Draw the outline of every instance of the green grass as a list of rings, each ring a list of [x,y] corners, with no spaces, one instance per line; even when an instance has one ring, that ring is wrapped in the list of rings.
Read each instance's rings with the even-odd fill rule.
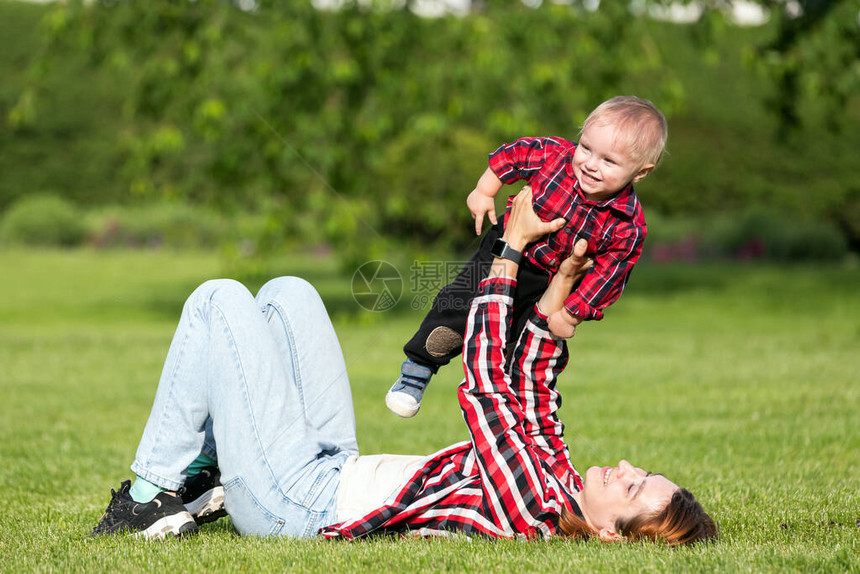
[[[353,543],[237,538],[227,519],[202,528],[200,536],[166,543],[145,543],[124,537],[93,540],[88,535],[120,480],[131,476],[128,468],[148,412],[163,359],[184,297],[202,280],[220,275],[217,257],[181,252],[46,252],[0,251],[0,518],[0,570],[231,571],[563,571],[860,571],[860,354],[860,271],[857,267],[783,268],[744,266],[686,267],[640,267],[624,296],[602,324],[583,326],[572,344],[572,360],[559,385],[564,395],[563,417],[574,463],[580,469],[625,458],[650,470],[660,471],[695,492],[722,527],[722,540],[706,547],[672,550],[648,544],[610,545],[598,543],[375,539]],[[421,317],[414,312],[405,309],[376,314],[357,312],[349,294],[349,277],[336,274],[334,263],[304,257],[284,261],[279,270],[308,277],[321,291],[333,315],[351,373],[360,442],[363,452],[427,453],[467,436],[454,397],[461,370],[453,366],[441,371],[417,419],[399,420],[387,413],[381,399],[400,363],[400,346]]]

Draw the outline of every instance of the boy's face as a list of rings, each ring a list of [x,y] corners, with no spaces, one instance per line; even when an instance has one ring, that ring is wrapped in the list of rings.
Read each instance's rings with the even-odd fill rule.
[[[573,170],[582,190],[590,199],[598,201],[609,198],[630,183],[635,183],[650,173],[654,167],[653,163],[643,165],[632,157],[622,138],[615,138],[616,128],[611,124],[591,124],[583,131],[573,158]]]

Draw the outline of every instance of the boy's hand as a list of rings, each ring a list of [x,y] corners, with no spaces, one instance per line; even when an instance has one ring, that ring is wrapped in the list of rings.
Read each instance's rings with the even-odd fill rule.
[[[580,278],[593,266],[593,260],[586,257],[587,243],[585,239],[579,239],[574,245],[571,255],[563,261],[544,294],[538,303],[538,308],[548,315],[548,328],[553,335],[563,338],[569,338],[574,336],[576,327],[583,320],[574,316],[563,307],[564,300],[570,294],[574,284]]]
[[[495,207],[494,198],[486,195],[476,188],[468,195],[466,203],[475,221],[475,229],[476,235],[480,235],[484,217],[486,214],[493,225],[497,224],[497,218],[495,212]]]
[[[580,239],[575,243],[572,254],[563,261],[538,303],[538,308],[549,317],[560,311],[565,311],[566,315],[561,318],[579,321],[564,309],[564,302],[571,292],[575,283],[593,266],[593,260],[586,257],[587,243],[585,239]],[[557,322],[560,317],[556,317]]]
[[[561,309],[548,316],[548,326],[551,333],[558,337],[565,338],[570,338],[574,336],[576,327],[581,321],[579,318],[573,316],[565,309]]]

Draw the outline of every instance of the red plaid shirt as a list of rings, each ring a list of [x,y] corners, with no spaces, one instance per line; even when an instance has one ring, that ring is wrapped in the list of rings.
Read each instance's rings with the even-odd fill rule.
[[[319,531],[327,538],[342,537],[352,539],[380,530],[409,531],[421,536],[454,533],[506,538],[546,538],[554,534],[563,507],[581,513],[570,493],[582,490],[581,478],[571,464],[563,437],[563,426],[556,415],[560,402],[554,381],[567,362],[566,344],[548,333],[545,316],[536,314],[523,330],[507,373],[504,368],[504,348],[510,329],[510,315],[516,281],[509,278],[491,278],[483,280],[472,304],[467,327],[464,360],[465,379],[458,389],[459,400],[472,440],[453,445],[434,454],[424,466],[409,479],[391,503],[357,519],[326,527]]]
[[[592,201],[581,191],[574,175],[572,160],[577,144],[557,137],[545,138],[523,138],[500,147],[489,156],[489,166],[504,184],[510,184],[518,180],[528,180],[533,190],[535,211],[546,222],[562,216],[567,222],[563,228],[528,247],[524,254],[532,263],[552,273],[556,272],[560,263],[571,254],[575,241],[580,237],[588,240],[588,256],[594,259],[594,267],[565,301],[565,307],[573,315],[585,320],[603,318],[602,310],[618,299],[640,254],[647,230],[641,206],[632,186],[628,185],[612,198],[599,202]]]

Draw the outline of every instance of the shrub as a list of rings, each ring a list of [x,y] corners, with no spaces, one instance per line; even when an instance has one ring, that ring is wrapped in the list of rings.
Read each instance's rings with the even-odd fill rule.
[[[50,194],[40,194],[18,199],[7,211],[0,224],[0,239],[4,243],[20,244],[35,246],[60,246],[65,247],[79,245],[84,239],[87,233],[87,229],[76,206],[63,198]]]
[[[719,255],[745,259],[753,259],[760,258],[782,262],[815,261],[839,261],[847,255],[848,247],[846,239],[834,225],[824,221],[802,220],[771,211],[756,209],[732,216],[723,216],[712,221],[706,243],[713,245]]]
[[[665,218],[655,213],[648,214],[649,233],[644,250],[645,257],[660,263],[675,261],[693,262],[702,259],[720,259],[765,260],[788,263],[808,261],[840,261],[848,255],[848,243],[843,233],[833,224],[826,221],[802,220],[777,212],[760,209],[752,209],[744,212],[723,214],[704,218]]]
[[[174,248],[207,248],[216,247],[223,233],[223,220],[209,209],[182,204],[170,203],[161,203],[151,205],[128,207],[111,207],[92,214],[94,232],[90,243],[99,248],[146,247],[154,248],[164,246]]]

